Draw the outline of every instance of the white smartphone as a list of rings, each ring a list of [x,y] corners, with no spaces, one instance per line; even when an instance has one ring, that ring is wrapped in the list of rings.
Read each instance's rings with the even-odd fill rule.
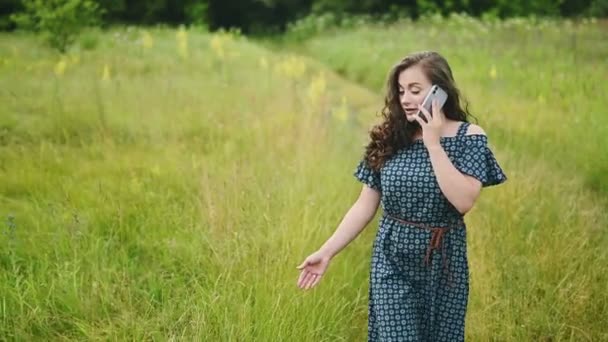
[[[434,84],[430,89],[425,98],[422,105],[432,116],[432,104],[433,100],[437,100],[440,109],[442,108],[446,101],[448,96],[446,92],[440,87]],[[428,122],[423,112],[419,111],[417,115],[426,122]]]

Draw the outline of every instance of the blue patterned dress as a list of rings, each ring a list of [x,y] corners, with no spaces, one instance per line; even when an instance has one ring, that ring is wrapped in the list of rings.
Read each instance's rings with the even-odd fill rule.
[[[465,317],[468,299],[469,281],[465,224],[463,217],[441,192],[433,171],[428,152],[422,140],[416,140],[410,147],[400,150],[388,160],[379,172],[374,172],[362,159],[353,175],[360,181],[381,192],[381,204],[383,211],[373,248],[370,276],[368,320],[368,341],[451,341],[464,341]],[[481,134],[466,134],[469,124],[465,122],[459,126],[456,136],[440,138],[441,145],[456,168],[463,173],[479,179],[484,187],[504,183],[507,178],[488,145],[488,137]],[[434,233],[423,227],[444,228],[441,248],[431,250],[430,257],[425,261]]]

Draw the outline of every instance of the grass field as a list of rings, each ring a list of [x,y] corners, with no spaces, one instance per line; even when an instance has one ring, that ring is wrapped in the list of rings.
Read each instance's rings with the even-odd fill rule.
[[[272,50],[237,34],[134,28],[89,33],[78,47],[62,57],[40,45],[33,35],[0,34],[0,215],[0,340],[76,340],[339,341],[363,340],[366,335],[368,272],[375,222],[334,260],[325,279],[314,291],[303,292],[296,288],[297,264],[327,239],[361,190],[352,173],[362,154],[367,131],[382,103],[382,82],[390,66],[410,50],[437,49],[448,58],[461,87],[510,180],[496,189],[487,189],[468,218],[471,288],[466,336],[473,341],[607,341],[608,283],[608,242],[607,136],[606,98],[602,96],[607,73],[606,23],[600,22],[580,24],[516,21],[490,25],[457,17],[445,22],[429,21],[334,30]]]

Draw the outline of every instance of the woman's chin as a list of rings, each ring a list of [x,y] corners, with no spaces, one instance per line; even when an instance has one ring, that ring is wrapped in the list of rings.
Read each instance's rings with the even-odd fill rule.
[[[417,122],[415,118],[415,114],[411,114],[413,115],[406,115],[406,120],[409,122]]]
[[[414,116],[406,116],[407,124],[416,128],[420,128],[421,127],[419,123],[418,122],[414,117]]]

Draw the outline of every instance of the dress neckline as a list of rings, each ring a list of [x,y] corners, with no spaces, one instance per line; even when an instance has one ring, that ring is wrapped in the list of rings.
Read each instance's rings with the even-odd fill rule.
[[[479,138],[488,137],[484,134],[476,133],[472,134],[467,134],[460,136],[444,136],[440,137],[440,141],[443,141],[457,138],[462,137],[462,138],[473,137],[481,137]],[[413,143],[423,142],[423,139],[415,139],[414,138]]]
[[[441,136],[440,138],[440,142],[452,139],[461,138],[459,137],[485,136],[484,134],[475,133],[466,135],[466,132],[470,123],[466,121],[462,121],[458,126],[456,130],[456,134],[452,136]],[[413,139],[412,142],[414,143],[423,142],[423,141],[422,137],[418,139]]]
[[[464,121],[462,121],[457,126],[455,135],[451,136],[441,136],[439,141],[449,138],[455,138],[460,136],[465,135],[466,131],[468,127],[468,122]],[[423,139],[421,136],[419,139],[413,139],[412,142],[423,141]]]

